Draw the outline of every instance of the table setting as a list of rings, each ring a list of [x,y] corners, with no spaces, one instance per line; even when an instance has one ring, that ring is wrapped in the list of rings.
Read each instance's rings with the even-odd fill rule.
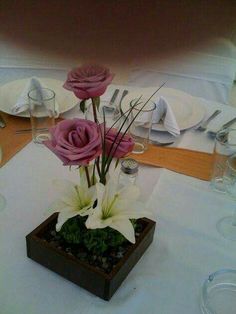
[[[236,109],[218,102],[194,96],[177,89],[166,87],[165,81],[157,86],[141,87],[132,80],[124,85],[111,83],[114,75],[108,68],[88,66],[82,66],[69,72],[65,81],[35,76],[8,82],[0,87],[0,115],[2,119],[0,130],[0,143],[2,154],[0,173],[0,193],[4,200],[0,205],[0,271],[0,303],[3,313],[111,313],[195,313],[222,313],[227,303],[227,313],[234,313],[236,242],[219,231],[218,223],[225,217],[230,217],[235,207],[235,146],[234,126],[236,122]],[[123,160],[136,161],[135,183],[119,183]],[[212,278],[218,281],[220,303],[211,297],[208,286]],[[225,293],[222,273],[233,281],[228,288],[229,294]],[[83,230],[84,236],[73,235],[75,225]],[[214,186],[215,178],[220,179],[223,187],[221,191]],[[82,249],[83,257],[77,257],[76,244]],[[114,254],[117,264],[109,261]],[[134,172],[129,168],[125,177]],[[93,253],[91,261],[87,251]],[[123,204],[121,213],[118,204]],[[98,243],[103,236],[103,245]],[[89,260],[89,267],[84,264]],[[61,252],[65,244],[65,251]]]

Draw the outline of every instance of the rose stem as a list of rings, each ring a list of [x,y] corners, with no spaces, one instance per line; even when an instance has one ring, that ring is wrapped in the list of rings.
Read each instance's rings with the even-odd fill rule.
[[[106,184],[105,167],[106,164],[105,149],[106,146],[105,137],[106,126],[105,115],[103,111],[103,124],[98,124],[102,141],[102,156],[101,169],[99,164],[100,160],[98,157],[97,162],[97,166],[99,170],[99,174],[100,182],[105,185]],[[102,132],[101,126],[103,126],[103,130]]]
[[[91,187],[91,184],[89,175],[89,171],[87,166],[83,167],[85,168],[85,172],[88,185],[88,187]]]
[[[96,163],[96,159],[93,165],[93,169],[92,178],[92,185],[95,185],[95,173]]]
[[[96,109],[96,105],[95,98],[92,98],[92,102],[93,112],[94,120],[97,124],[98,122]]]
[[[115,167],[116,169],[119,164],[120,159],[118,157],[115,164]]]
[[[100,165],[99,166],[100,161],[100,157],[98,156],[96,161],[95,162],[97,169],[99,177],[101,176]]]

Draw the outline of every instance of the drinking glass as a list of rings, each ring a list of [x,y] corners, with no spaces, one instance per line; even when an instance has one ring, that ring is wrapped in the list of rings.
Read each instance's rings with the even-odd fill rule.
[[[56,111],[55,108],[55,92],[47,88],[36,89],[38,88],[32,90],[28,93],[29,105],[30,116],[32,129],[32,137],[34,142],[38,144],[42,144],[42,142],[51,138],[51,136],[49,132],[49,128],[54,126],[55,124]]]
[[[0,193],[0,211],[4,209],[6,205],[6,200],[4,196]],[[0,163],[1,165],[2,157],[2,149],[0,145]]]
[[[155,103],[154,103],[145,99],[136,104],[137,102],[135,101],[130,103],[130,122],[131,124],[129,130],[130,134],[134,140],[134,147],[132,153],[141,154],[145,152],[148,148],[149,138],[152,125],[152,120],[153,112],[155,111],[156,107]]]
[[[223,185],[224,183],[226,193],[234,200],[236,201],[236,154],[234,154],[227,160],[226,165],[226,166],[223,178]],[[236,208],[232,214],[233,215],[224,217],[217,222],[217,230],[226,238],[232,240],[236,240]]]
[[[236,129],[231,128],[227,128],[217,132],[215,142],[214,152],[213,156],[214,164],[211,179],[211,184],[210,184],[213,190],[220,192],[225,193],[225,186],[223,182],[224,173],[226,168],[226,163],[229,157],[236,153]]]

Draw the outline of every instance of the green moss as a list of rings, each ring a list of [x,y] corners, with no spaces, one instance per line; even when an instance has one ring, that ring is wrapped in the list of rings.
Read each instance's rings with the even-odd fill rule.
[[[123,235],[117,231],[109,227],[102,229],[87,229],[85,225],[85,220],[86,222],[87,217],[76,216],[68,220],[62,227],[59,233],[62,238],[68,243],[73,244],[82,245],[89,251],[95,254],[102,254],[109,249],[120,246],[122,244],[127,241]]]

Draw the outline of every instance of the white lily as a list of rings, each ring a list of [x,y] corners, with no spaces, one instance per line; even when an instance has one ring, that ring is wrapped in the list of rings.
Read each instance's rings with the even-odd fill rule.
[[[139,194],[139,189],[137,186],[133,185],[126,186],[118,190],[118,181],[116,176],[111,176],[111,179],[107,182],[106,186],[100,183],[96,183],[97,199],[97,207],[90,211],[89,216],[86,222],[86,227],[90,229],[105,228],[108,226],[116,230],[122,234],[127,238],[130,242],[135,243],[135,234],[133,226],[130,219],[136,219],[151,215],[148,211],[143,210],[144,205],[137,201]]]
[[[69,219],[77,215],[84,216],[88,215],[89,211],[92,207],[96,198],[95,186],[88,188],[86,179],[82,172],[80,172],[80,183],[79,185],[67,180],[54,180],[55,185],[60,191],[62,195],[60,199],[54,202],[51,206],[50,212],[59,212],[56,228],[57,231],[59,231],[64,223]]]

